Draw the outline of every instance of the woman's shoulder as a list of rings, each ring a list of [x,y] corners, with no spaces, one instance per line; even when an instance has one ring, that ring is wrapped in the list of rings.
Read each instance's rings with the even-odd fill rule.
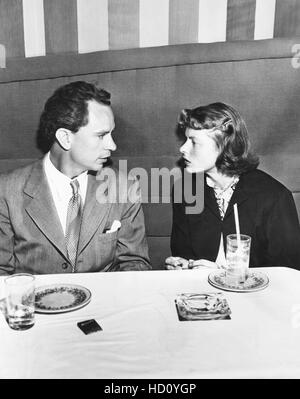
[[[240,179],[243,183],[244,189],[251,191],[256,191],[265,192],[269,194],[278,194],[291,191],[282,183],[267,173],[259,169],[256,169],[241,175]]]

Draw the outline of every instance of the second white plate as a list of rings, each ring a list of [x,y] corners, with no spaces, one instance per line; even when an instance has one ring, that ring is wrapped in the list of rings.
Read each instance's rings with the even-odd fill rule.
[[[239,284],[238,286],[232,285],[226,282],[225,271],[221,270],[215,271],[209,274],[208,279],[209,283],[215,287],[223,290],[237,292],[252,292],[261,290],[267,287],[269,283],[269,279],[266,274],[256,271],[251,271],[251,268],[248,273],[248,276],[244,284]]]

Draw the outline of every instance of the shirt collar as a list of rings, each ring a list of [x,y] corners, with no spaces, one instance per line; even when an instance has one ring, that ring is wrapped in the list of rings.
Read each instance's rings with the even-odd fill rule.
[[[237,175],[238,176],[234,176],[232,180],[228,186],[224,189],[222,189],[216,186],[212,179],[208,176],[206,176],[206,182],[209,187],[213,188],[216,192],[221,193],[225,192],[231,188],[234,189],[239,180],[239,176]]]
[[[71,184],[70,186],[71,179],[67,176],[58,170],[53,164],[50,158],[50,151],[44,156],[44,170],[50,185],[52,189],[55,189],[57,195],[60,200],[68,199],[73,195]],[[87,186],[87,170],[76,177],[79,183],[79,191],[81,196],[85,197],[86,190]]]

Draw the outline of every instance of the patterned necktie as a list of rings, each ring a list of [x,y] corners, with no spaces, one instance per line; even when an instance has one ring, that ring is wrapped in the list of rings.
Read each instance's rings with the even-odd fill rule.
[[[81,224],[82,210],[81,201],[81,197],[78,192],[79,184],[77,180],[74,180],[70,182],[73,192],[73,194],[69,202],[68,206],[66,226],[66,244],[68,256],[70,261],[72,265],[72,272],[75,272],[76,266],[77,254],[77,250],[79,238]]]

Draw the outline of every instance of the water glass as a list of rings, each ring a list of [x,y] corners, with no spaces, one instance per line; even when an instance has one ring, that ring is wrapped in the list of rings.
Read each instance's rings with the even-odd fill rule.
[[[5,283],[6,314],[7,320],[10,327],[15,330],[26,330],[30,328],[34,325],[35,319],[35,278],[32,274],[16,274],[6,278]]]
[[[226,263],[227,263],[225,280],[227,284],[233,286],[237,286],[241,284],[245,283],[248,273],[250,252],[251,240],[251,236],[240,234],[240,238],[239,242],[236,234],[231,234],[227,236]]]

